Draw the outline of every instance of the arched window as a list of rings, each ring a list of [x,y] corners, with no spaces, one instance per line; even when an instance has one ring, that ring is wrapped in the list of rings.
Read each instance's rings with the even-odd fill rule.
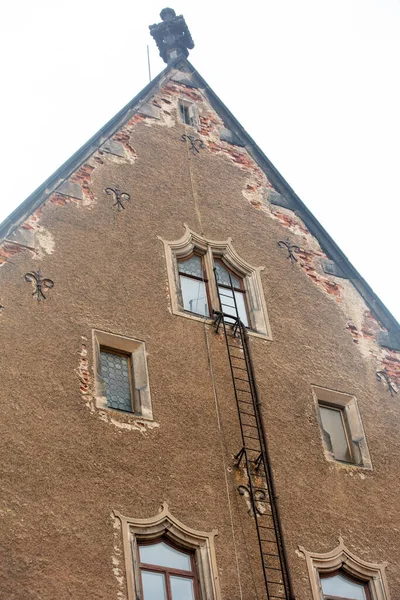
[[[127,600],[221,600],[218,572],[216,561],[214,539],[218,532],[214,530],[208,533],[189,528],[175,518],[170,512],[165,502],[161,511],[151,518],[141,519],[126,517],[117,512],[113,513],[121,523],[124,552],[127,593]]]
[[[241,320],[246,327],[249,327],[249,321],[246,294],[242,277],[239,277],[220,260],[214,258],[214,266],[216,275],[216,279],[223,312],[231,315],[236,318],[236,309]],[[234,318],[230,321],[234,322]],[[229,317],[227,320],[229,323]]]
[[[210,322],[221,309],[219,298],[224,301],[223,313],[236,316],[234,305],[235,299],[241,320],[248,329],[249,335],[271,339],[271,335],[261,278],[262,267],[253,267],[239,256],[234,249],[230,237],[225,241],[211,240],[198,235],[185,225],[186,232],[180,240],[169,241],[159,238],[164,244],[167,267],[169,299],[173,314],[183,316],[189,319]],[[234,289],[232,294],[229,275],[231,277]],[[217,276],[218,282],[214,275],[214,268]]]
[[[188,257],[178,259],[178,268],[183,305],[184,309],[192,313],[205,316],[209,316],[209,309],[207,283],[207,279],[204,271],[203,256],[193,253]]]
[[[304,547],[298,546],[306,559],[312,594],[312,600],[390,600],[390,594],[385,573],[387,563],[371,563],[359,558],[347,549],[341,536],[338,546],[330,552],[324,553],[309,552]]]
[[[334,573],[320,574],[322,592],[324,600],[370,600],[371,597],[368,590],[368,583],[352,578],[341,570]]]
[[[143,600],[196,600],[198,596],[198,585],[194,557],[194,553],[175,547],[167,540],[163,539],[154,542],[138,544]]]

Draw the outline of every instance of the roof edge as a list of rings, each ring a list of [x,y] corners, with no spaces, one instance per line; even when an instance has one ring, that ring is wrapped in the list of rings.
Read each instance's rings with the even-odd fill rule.
[[[196,77],[201,87],[207,91],[210,102],[219,114],[223,116],[224,123],[245,143],[245,147],[259,166],[266,174],[275,189],[285,197],[290,199],[296,212],[304,222],[311,234],[316,238],[327,255],[338,264],[363,298],[371,310],[386,329],[392,333],[399,345],[400,343],[400,324],[352,264],[344,253],[314,215],[310,211],[285,179],[239,122],[187,59],[186,61],[192,70],[192,75]]]
[[[156,89],[161,87],[169,71],[174,68],[183,58],[178,56],[173,62],[164,69],[144,88],[67,160],[18,206],[0,225],[0,243],[4,242],[13,230],[19,226],[25,219],[27,215],[35,211],[58,186],[64,181],[77,169],[103,144],[113,135],[128,117],[130,112],[133,113],[153,95]]]

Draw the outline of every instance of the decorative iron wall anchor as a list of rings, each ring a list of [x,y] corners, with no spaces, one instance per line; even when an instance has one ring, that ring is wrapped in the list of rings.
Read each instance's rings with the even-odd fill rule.
[[[194,154],[199,153],[199,148],[203,148],[204,144],[202,140],[191,135],[183,134],[181,137],[181,141],[185,142],[186,141],[190,142],[189,150],[191,150]]]
[[[377,372],[376,375],[378,381],[381,382],[383,378],[386,382],[388,387],[389,393],[390,391],[391,396],[395,396],[393,395],[398,393],[392,382],[386,368],[384,368],[384,369]]]
[[[286,247],[288,251],[288,255],[287,258],[288,258],[293,262],[291,263],[297,262],[297,258],[295,257],[294,252],[298,253],[300,252],[300,248],[296,245],[292,245],[289,239],[287,237],[286,241],[279,241],[278,244],[279,247]]]
[[[114,188],[109,187],[105,189],[105,191],[108,195],[114,195],[116,201],[115,202],[112,206],[117,206],[119,213],[122,209],[126,209],[122,202],[129,201],[131,196],[127,193],[121,192],[121,191],[118,187]]]
[[[264,504],[267,500],[265,491],[257,488],[258,489],[254,489],[254,504],[252,503],[250,504],[254,505],[256,514],[262,516],[265,512],[265,506]],[[251,500],[252,491],[251,487],[245,485],[241,485],[237,487],[239,494],[245,496],[247,493]],[[253,517],[253,512],[252,508],[249,508],[249,515]]]
[[[54,286],[53,280],[46,278],[42,278],[42,276],[39,268],[34,272],[30,272],[26,273],[24,277],[27,282],[32,282],[36,285],[32,295],[37,297],[37,301],[40,302],[42,299],[46,299],[46,297],[43,290],[50,289]]]

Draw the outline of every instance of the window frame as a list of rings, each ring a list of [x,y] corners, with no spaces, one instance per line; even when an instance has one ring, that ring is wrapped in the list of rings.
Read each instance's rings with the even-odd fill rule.
[[[180,98],[178,100],[178,113],[180,122],[186,127],[198,128],[198,112],[196,104],[187,100],[188,99]],[[188,123],[186,120],[186,115],[188,119]]]
[[[252,329],[252,325],[251,318],[248,306],[247,297],[247,291],[245,287],[243,277],[232,269],[230,266],[225,263],[221,257],[213,255],[213,259],[214,267],[217,262],[227,271],[238,279],[240,283],[240,287],[230,286],[220,283],[216,279],[216,285],[219,289],[219,287],[230,290],[233,288],[234,292],[238,292],[242,294],[245,308],[248,325],[247,329]]]
[[[193,582],[194,600],[199,600],[199,588],[198,577],[194,552],[175,544],[170,540],[164,536],[161,537],[154,540],[145,540],[138,542],[138,552],[139,562],[138,564],[141,575],[141,590],[143,597],[143,587],[142,572],[145,571],[156,572],[164,574],[166,585],[166,600],[172,600],[172,594],[170,582],[170,576],[176,576],[192,580]],[[142,563],[140,556],[140,547],[154,545],[161,542],[163,542],[178,551],[186,554],[190,556],[191,571],[187,571],[173,568],[156,565],[149,563]]]
[[[328,576],[338,571],[342,571],[350,578],[364,582],[369,586],[370,600],[391,600],[386,574],[387,562],[379,563],[373,563],[365,561],[357,556],[347,548],[341,535],[339,538],[339,545],[330,552],[320,553],[311,552],[307,550],[302,546],[298,546],[300,552],[305,556],[312,595],[312,600],[325,600],[322,590],[321,583],[321,579],[325,574]]]
[[[110,406],[109,407],[107,395],[107,408],[111,410],[116,410],[123,413],[131,414],[135,414],[135,395],[134,378],[133,367],[132,354],[128,352],[111,347],[105,346],[100,344],[100,357],[102,352],[126,357],[128,361],[128,373],[130,393],[131,410],[129,411]],[[101,365],[100,367],[100,375],[104,381],[104,379],[102,376]],[[106,389],[106,383],[105,386]]]
[[[371,600],[370,588],[368,580],[367,581],[351,575],[347,573],[341,568],[334,571],[326,572],[319,572],[319,576],[320,580],[325,578],[329,578],[336,575],[341,575],[346,578],[355,583],[362,585],[366,594],[366,600]],[[341,596],[337,596],[327,595],[323,594],[323,600],[355,600]]]
[[[184,310],[180,289],[178,261],[194,252],[204,256],[204,268],[208,285],[210,315],[220,310],[217,288],[214,275],[214,260],[220,260],[230,270],[242,279],[246,297],[249,322],[248,335],[272,340],[271,331],[261,278],[261,272],[264,267],[253,267],[239,256],[233,248],[231,237],[224,241],[217,241],[202,237],[191,230],[185,224],[185,233],[180,240],[169,241],[157,236],[164,246],[167,269],[168,285],[168,297],[171,307],[172,314],[182,316],[191,320],[204,322],[212,324],[213,320],[212,316],[206,317]]]
[[[337,465],[339,467],[372,470],[372,464],[365,433],[356,397],[350,394],[333,390],[312,384],[312,393],[314,400],[316,413],[316,417],[319,427],[322,444],[326,460]],[[319,408],[320,405],[334,408],[341,411],[345,427],[345,432],[349,445],[349,449],[353,462],[349,462],[336,459],[333,453],[328,446],[324,436],[324,430]]]
[[[343,430],[346,440],[348,452],[351,460],[347,461],[335,457],[334,451],[332,451],[333,456],[335,461],[340,462],[344,464],[350,464],[357,465],[356,458],[354,454],[354,449],[352,445],[351,431],[350,430],[348,421],[344,406],[339,405],[324,401],[318,399],[318,409],[322,408],[321,407],[329,409],[334,410],[340,414]],[[322,431],[326,431],[323,427],[321,413],[319,412],[321,423]]]
[[[209,288],[209,282],[206,271],[205,267],[204,254],[199,252],[194,249],[188,256],[182,257],[177,258],[177,267],[179,279],[180,299],[182,307],[184,311],[194,315],[200,316],[202,318],[210,318],[211,300]],[[207,304],[208,314],[204,315],[189,310],[184,307],[182,288],[180,278],[181,276],[189,278],[194,280],[203,282],[205,287],[205,291],[207,300]],[[188,274],[180,272],[179,265],[193,257],[194,256],[198,256],[201,261],[201,266],[203,278],[201,278]]]
[[[107,411],[111,414],[118,415],[124,415],[151,421],[153,421],[153,415],[150,390],[149,377],[147,366],[147,355],[145,343],[143,341],[100,330],[94,329],[92,331],[95,383],[94,390],[95,394],[95,404],[98,409]],[[108,406],[106,391],[106,384],[101,374],[101,366],[100,362],[101,352],[103,348],[107,351],[122,355],[129,355],[131,368],[130,379],[132,387],[131,397],[132,405],[132,412],[125,411]]]
[[[204,532],[192,529],[182,523],[172,515],[166,502],[163,502],[161,511],[152,517],[143,519],[127,517],[117,511],[113,511],[116,519],[115,526],[121,528],[124,554],[127,594],[128,600],[143,600],[141,581],[140,563],[138,546],[148,541],[164,540],[168,539],[173,547],[173,544],[185,551],[193,553],[198,581],[198,596],[195,600],[221,600],[221,595],[215,549],[215,537],[219,531]]]

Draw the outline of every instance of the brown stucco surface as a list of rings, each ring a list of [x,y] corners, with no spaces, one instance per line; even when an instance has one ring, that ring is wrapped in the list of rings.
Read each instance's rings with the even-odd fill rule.
[[[204,531],[218,530],[216,549],[223,600],[240,599],[230,512],[231,507],[242,587],[246,600],[263,597],[253,523],[244,500],[235,489],[245,476],[235,470],[233,456],[240,448],[240,435],[224,340],[210,326],[171,314],[167,290],[167,275],[163,244],[156,238],[178,239],[184,234],[183,224],[210,239],[224,240],[230,237],[237,253],[253,266],[264,266],[261,276],[274,340],[251,339],[251,345],[297,600],[312,599],[305,560],[296,551],[299,544],[316,553],[334,549],[341,534],[347,546],[363,560],[389,563],[387,571],[392,600],[400,596],[399,490],[400,462],[400,405],[376,379],[374,361],[361,353],[348,330],[344,307],[289,260],[276,243],[288,236],[280,221],[251,205],[243,196],[248,174],[226,156],[206,148],[194,156],[181,140],[183,125],[168,126],[138,121],[128,141],[138,157],[133,163],[103,155],[90,177],[90,190],[96,200],[88,206],[47,202],[40,215],[40,225],[54,237],[54,250],[38,259],[28,251],[14,255],[0,270],[2,313],[0,317],[1,346],[0,437],[2,441],[1,492],[0,596],[12,600],[117,599],[126,597],[125,585],[114,576],[112,558],[121,547],[120,531],[114,529],[113,509],[132,517],[146,518],[154,515],[165,500],[174,516],[190,527]],[[93,383],[92,329],[99,329],[145,341],[155,426],[142,432],[118,427],[102,419],[99,410],[90,410],[82,397],[78,372],[83,337],[86,341],[92,389]],[[372,471],[326,461],[311,390],[312,384],[356,395],[372,458]],[[36,303],[23,274],[38,267],[56,283],[44,302]],[[132,197],[119,214],[104,190],[114,184]],[[221,423],[219,430],[205,337],[209,343]],[[134,422],[133,416],[117,416],[121,422]],[[228,504],[224,469],[228,477]]]

